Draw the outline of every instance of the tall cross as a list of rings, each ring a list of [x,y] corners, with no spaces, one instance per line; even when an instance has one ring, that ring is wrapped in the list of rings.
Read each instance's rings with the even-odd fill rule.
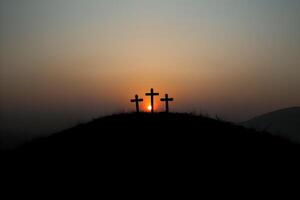
[[[174,101],[174,98],[169,98],[167,93],[166,95],[165,93],[165,98],[161,98],[160,100],[165,102],[166,109],[166,113],[170,112],[169,111],[169,101]]]
[[[158,93],[154,93],[153,87],[152,89],[151,87],[150,93],[146,93],[145,95],[147,96],[151,96],[151,113],[154,113],[154,96],[158,96],[160,94]]]
[[[136,112],[139,113],[139,102],[142,102],[143,100],[144,99],[139,99],[138,95],[135,95],[135,99],[132,99],[129,101],[134,102],[135,102],[136,106]]]

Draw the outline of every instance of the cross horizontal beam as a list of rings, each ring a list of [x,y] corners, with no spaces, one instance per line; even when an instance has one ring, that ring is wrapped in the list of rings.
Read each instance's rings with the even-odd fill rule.
[[[174,98],[170,98],[166,99],[167,98],[161,98],[161,101],[174,101]]]
[[[137,102],[135,101],[141,102],[144,100],[142,99],[131,99],[131,102]]]

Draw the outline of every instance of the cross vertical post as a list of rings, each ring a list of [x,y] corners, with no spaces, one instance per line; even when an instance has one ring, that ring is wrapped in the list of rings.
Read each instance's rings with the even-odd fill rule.
[[[154,113],[154,96],[158,96],[160,94],[158,93],[154,93],[154,89],[152,88],[151,87],[150,93],[147,93],[144,95],[152,97],[151,98],[151,113]]]
[[[139,113],[139,102],[142,102],[143,100],[144,99],[139,99],[138,95],[135,95],[135,99],[132,99],[129,101],[134,102],[135,102],[136,106],[136,112]]]
[[[161,98],[160,100],[164,102],[165,102],[166,109],[166,113],[169,113],[169,101],[174,101],[174,98],[169,98],[167,93],[166,95],[165,93],[165,98]]]

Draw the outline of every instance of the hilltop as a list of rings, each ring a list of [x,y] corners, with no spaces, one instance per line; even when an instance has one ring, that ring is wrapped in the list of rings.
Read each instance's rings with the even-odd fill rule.
[[[80,124],[70,129],[65,130],[45,138],[37,139],[18,148],[15,152],[25,155],[37,155],[41,154],[45,155],[80,154],[88,153],[96,154],[105,152],[109,154],[115,153],[134,152],[183,151],[181,152],[190,151],[195,152],[205,148],[213,150],[222,150],[239,148],[246,149],[268,148],[274,146],[281,145],[298,146],[290,141],[277,136],[264,132],[260,132],[227,122],[220,120],[207,117],[189,114],[171,113],[173,114],[159,113],[154,114],[146,113],[139,114],[131,113],[129,114],[120,114],[99,118],[87,123]]]

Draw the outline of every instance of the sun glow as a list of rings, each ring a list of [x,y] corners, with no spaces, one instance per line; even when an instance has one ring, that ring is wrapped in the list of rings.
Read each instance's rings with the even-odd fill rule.
[[[147,110],[150,111],[151,111],[152,107],[150,104],[148,107],[147,105]]]

